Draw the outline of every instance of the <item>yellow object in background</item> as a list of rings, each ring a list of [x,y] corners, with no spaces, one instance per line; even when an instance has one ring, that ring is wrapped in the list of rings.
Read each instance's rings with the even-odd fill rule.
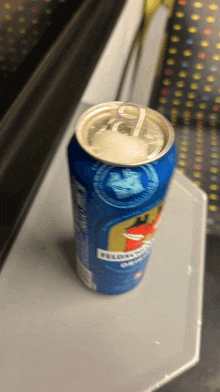
[[[161,5],[166,6],[169,10],[169,19],[172,15],[172,14],[174,3],[175,0],[145,0],[145,8],[144,23],[144,27],[142,33],[141,40],[141,44],[142,46],[147,33],[147,30],[152,18]],[[161,72],[162,62],[164,55],[164,51],[166,46],[167,34],[168,33],[165,33],[161,44],[161,48],[160,55],[158,59],[157,71],[156,72],[156,77],[160,75]]]
[[[159,6],[164,5],[168,7],[169,9],[169,18],[172,14],[172,12],[174,4],[174,0],[145,0],[145,17],[148,24],[152,17],[159,7]]]
[[[145,0],[144,21],[144,28],[141,41],[143,42],[144,39],[146,34],[146,31],[152,18],[161,5],[168,7],[169,11],[169,17],[171,17],[174,4],[174,1],[176,0]]]

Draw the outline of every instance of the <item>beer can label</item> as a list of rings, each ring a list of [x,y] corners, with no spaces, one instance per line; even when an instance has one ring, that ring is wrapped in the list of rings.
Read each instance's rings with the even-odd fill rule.
[[[128,182],[126,178],[126,168],[117,168],[115,172],[113,168],[100,163],[95,163],[90,166],[89,175],[93,174],[93,180],[91,180],[92,190],[88,191],[85,186],[74,177],[72,178],[73,186],[74,213],[77,268],[78,274],[85,284],[94,290],[108,294],[119,294],[129,290],[137,285],[143,277],[147,262],[151,252],[153,239],[160,221],[164,199],[163,194],[153,202],[148,203],[149,199],[153,197],[158,188],[158,178],[153,164],[146,167],[148,168],[138,167],[130,169]],[[111,173],[118,173],[122,181],[118,180],[116,187],[112,181]],[[132,180],[132,173],[138,174]],[[144,178],[148,183],[142,185]]]
[[[152,241],[160,220],[162,207],[163,203],[160,204],[148,211],[139,215],[137,215],[132,218],[124,220],[121,222],[112,226],[108,233],[108,250],[97,248],[97,258],[106,269],[119,273],[126,273],[134,271],[145,263],[146,258],[150,255],[152,246]]]

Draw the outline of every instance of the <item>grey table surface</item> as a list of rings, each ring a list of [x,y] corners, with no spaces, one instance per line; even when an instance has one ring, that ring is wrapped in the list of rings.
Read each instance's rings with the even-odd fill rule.
[[[158,392],[186,392],[190,391],[201,392],[220,392],[220,237],[208,235],[206,241],[205,273],[204,290],[203,315],[203,321],[201,341],[201,349],[200,360],[197,365],[178,377],[162,388],[158,389]]]
[[[92,292],[81,283],[74,271],[74,234],[69,177],[66,148],[74,129],[75,119],[73,119],[46,175],[37,196],[6,261],[0,276],[0,307],[1,333],[0,337],[1,359],[0,378],[2,392],[61,392],[113,391],[135,392],[154,391],[197,363],[199,358],[202,321],[205,237],[205,226],[207,202],[206,194],[198,189],[184,176],[176,171],[167,198],[164,212],[144,279],[137,288],[125,294],[117,296],[106,296]],[[85,105],[78,108],[76,117],[85,109]]]

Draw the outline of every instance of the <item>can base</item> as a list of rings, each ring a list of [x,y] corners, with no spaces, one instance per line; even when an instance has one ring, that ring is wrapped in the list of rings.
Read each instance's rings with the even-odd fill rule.
[[[128,286],[123,288],[121,285],[119,290],[116,285],[113,289],[109,287],[108,289],[107,285],[103,285],[102,287],[97,287],[97,282],[96,284],[97,277],[89,270],[83,265],[78,256],[77,258],[77,264],[76,273],[82,283],[89,289],[100,294],[107,295],[120,295],[128,292],[131,291],[137,287],[143,279],[145,271],[139,271],[135,273],[134,278],[136,281],[132,286],[128,287]]]

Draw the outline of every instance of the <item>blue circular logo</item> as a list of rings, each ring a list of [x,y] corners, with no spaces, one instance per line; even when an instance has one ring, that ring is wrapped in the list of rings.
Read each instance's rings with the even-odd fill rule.
[[[152,164],[147,164],[149,165],[129,168],[127,167],[115,167],[107,165],[101,165],[97,171],[94,180],[94,188],[100,198],[105,202],[112,206],[120,208],[133,208],[150,199],[157,190],[159,183],[158,176]]]

